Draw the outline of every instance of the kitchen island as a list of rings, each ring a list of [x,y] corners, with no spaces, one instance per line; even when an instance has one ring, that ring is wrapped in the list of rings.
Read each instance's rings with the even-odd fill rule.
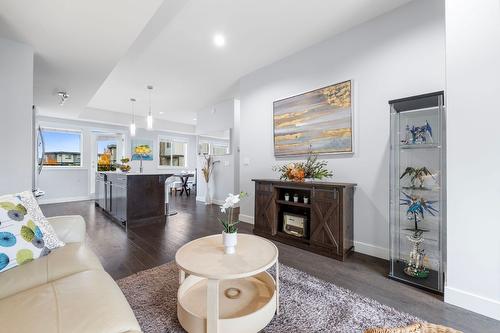
[[[165,181],[173,174],[165,173],[143,173],[103,172],[99,171],[96,175],[96,196],[95,201],[96,207],[99,207],[116,222],[120,225],[126,228],[138,226],[151,223],[156,223],[165,222],[166,211],[165,198]]]

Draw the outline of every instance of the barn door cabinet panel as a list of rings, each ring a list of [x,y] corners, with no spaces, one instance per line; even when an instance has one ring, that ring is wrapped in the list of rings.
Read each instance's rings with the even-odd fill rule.
[[[341,225],[339,217],[340,219],[339,191],[335,188],[330,190],[320,189],[313,189],[312,194],[313,192],[311,203],[312,207],[311,220],[311,236],[310,241],[312,246],[313,245],[327,248],[337,255],[342,255]]]
[[[348,253],[353,250],[353,197],[355,184],[326,182],[292,182],[276,180],[254,179],[255,185],[255,216],[254,233],[258,235],[343,261]]]
[[[274,221],[276,218],[275,192],[271,184],[256,184],[255,195],[255,226],[257,230],[261,233],[268,235],[276,235],[276,230]]]

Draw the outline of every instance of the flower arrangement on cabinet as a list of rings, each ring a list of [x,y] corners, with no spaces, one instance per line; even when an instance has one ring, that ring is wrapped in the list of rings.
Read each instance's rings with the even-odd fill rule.
[[[333,176],[333,172],[329,171],[326,167],[327,167],[327,161],[318,161],[318,155],[309,153],[307,160],[304,162],[298,162],[292,163],[285,165],[277,165],[273,167],[273,171],[276,171],[280,173],[280,180],[303,181],[306,179],[319,179],[330,178]]]

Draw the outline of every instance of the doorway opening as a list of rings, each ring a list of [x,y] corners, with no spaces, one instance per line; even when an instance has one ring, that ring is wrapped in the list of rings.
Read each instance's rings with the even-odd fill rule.
[[[96,173],[100,171],[116,171],[120,163],[122,156],[124,156],[124,134],[119,133],[92,132],[92,149],[90,175],[90,185],[91,195],[95,195],[95,183]]]

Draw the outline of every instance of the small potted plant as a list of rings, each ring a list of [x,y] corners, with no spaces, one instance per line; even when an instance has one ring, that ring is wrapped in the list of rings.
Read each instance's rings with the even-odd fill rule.
[[[289,201],[290,199],[289,193],[285,193],[284,196],[285,201]]]
[[[236,249],[237,241],[237,225],[239,222],[238,220],[234,221],[234,206],[241,201],[240,200],[246,196],[246,193],[242,192],[241,193],[234,195],[230,193],[225,200],[224,204],[220,207],[222,213],[226,214],[225,218],[217,218],[224,228],[222,233],[224,249],[225,254],[234,254]]]
[[[306,196],[304,196],[303,200],[304,204],[308,204],[309,200],[310,199]]]
[[[299,199],[299,195],[298,194],[294,194],[293,199],[294,202],[297,203],[298,203]]]

